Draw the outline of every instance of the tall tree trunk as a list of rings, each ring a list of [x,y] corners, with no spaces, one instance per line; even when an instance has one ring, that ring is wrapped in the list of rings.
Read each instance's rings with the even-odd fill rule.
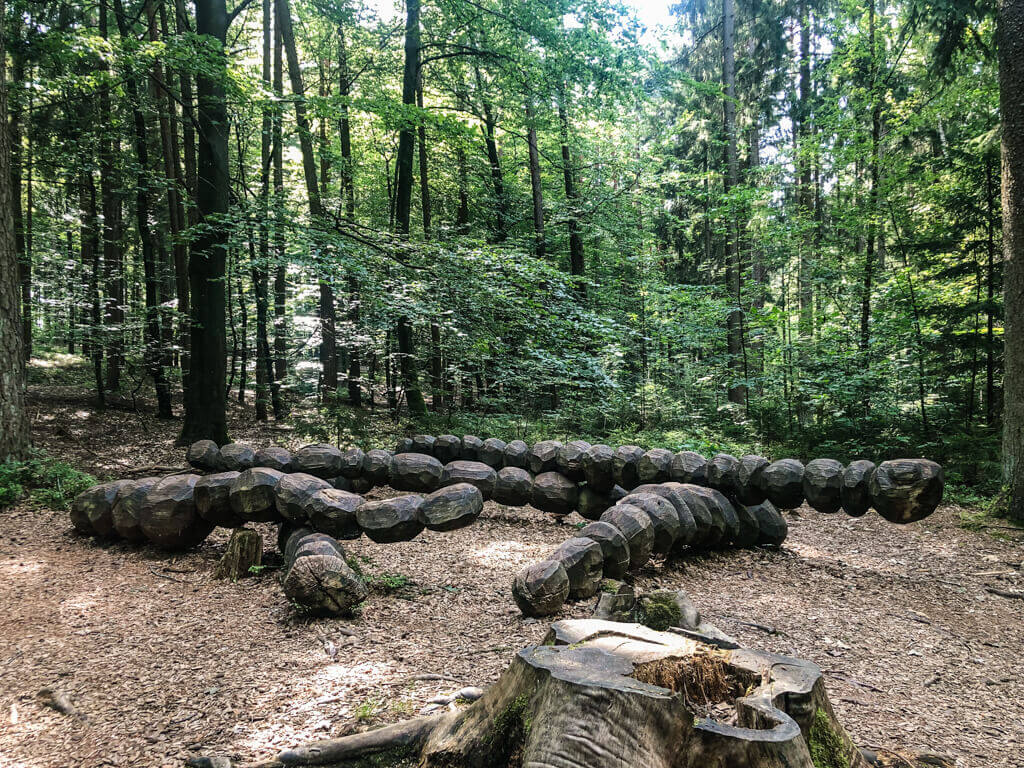
[[[187,443],[200,439],[212,439],[220,445],[228,441],[225,407],[226,391],[225,373],[226,351],[225,322],[225,261],[228,233],[223,217],[228,213],[230,198],[228,143],[229,126],[225,94],[226,59],[218,58],[214,68],[204,68],[197,77],[198,115],[198,166],[197,209],[202,226],[194,240],[189,265],[191,355],[186,373],[189,382],[184,395],[185,417],[180,440]],[[226,56],[225,46],[228,21],[225,0],[196,0],[196,34],[207,39],[219,56]]]
[[[324,226],[324,212],[320,191],[311,128],[306,112],[305,94],[292,25],[289,0],[276,0],[276,17],[280,30],[288,65],[289,77],[294,98],[296,120],[311,222],[314,228]],[[336,392],[338,383],[334,296],[326,264],[320,263],[318,267],[319,273],[319,309],[321,340],[319,351],[322,374],[322,392],[326,394]]]
[[[270,402],[277,419],[281,409],[279,386],[275,380],[275,372],[272,365],[268,334],[270,247],[269,238],[269,206],[273,120],[269,106],[263,108],[261,126],[261,144],[259,252],[252,265],[252,279],[256,310],[256,379],[255,416],[258,421],[266,421],[268,417],[268,389],[270,394]],[[262,0],[262,77],[264,88],[269,92],[272,86],[272,9],[271,0]]]
[[[531,184],[531,192],[533,209],[534,253],[536,257],[541,258],[545,257],[544,211],[537,134],[535,122],[535,114],[530,96],[528,97],[525,106],[527,129],[528,154]]]
[[[84,269],[88,270],[88,299],[90,303],[90,322],[88,334],[89,343],[88,347],[91,360],[99,407],[104,408],[106,403],[103,374],[103,359],[104,351],[99,276],[101,263],[99,225],[95,185],[91,170],[87,170],[81,176],[80,197],[82,220],[80,235],[81,261]]]
[[[814,291],[812,277],[811,247],[802,231],[810,223],[812,211],[812,191],[811,165],[808,158],[810,129],[811,72],[810,63],[810,41],[811,33],[807,0],[800,0],[798,7],[799,37],[799,71],[798,94],[794,106],[794,128],[795,166],[797,177],[797,207],[800,232],[798,287],[799,314],[797,323],[800,365],[804,367],[809,360],[814,330]],[[804,426],[811,420],[808,396],[797,388],[797,411],[799,423]]]
[[[458,235],[465,235],[469,233],[469,203],[467,158],[464,149],[461,144],[457,147],[456,154],[458,181],[458,193],[459,203],[456,216],[455,230]]]
[[[726,137],[726,173],[722,183],[727,201],[727,215],[725,244],[726,264],[726,285],[730,300],[734,305],[727,318],[727,346],[732,380],[745,377],[743,366],[742,310],[740,250],[738,244],[738,228],[733,203],[728,198],[730,194],[739,184],[739,171],[737,141],[734,44],[735,10],[734,0],[722,0],[723,34],[722,38],[723,58],[722,78],[724,91],[724,130]],[[746,385],[732,383],[728,391],[729,402],[743,404],[746,398]]]
[[[10,138],[8,128],[5,34],[0,35],[0,461],[22,458],[28,449],[30,440],[29,421],[25,401],[25,388],[24,343],[21,313],[18,254],[15,248],[11,176]],[[0,19],[6,19],[5,0],[0,0]]]
[[[750,249],[752,278],[754,286],[751,304],[759,316],[764,307],[767,291],[767,271],[764,258],[764,254],[760,246],[751,240]],[[757,175],[760,165],[760,129],[756,114],[748,133],[749,148],[748,153],[749,183],[752,188],[759,182]],[[764,373],[764,346],[759,334],[751,345],[755,361],[754,366],[758,373]]]
[[[1020,97],[1024,89],[1024,0],[1000,0],[998,22],[1000,44],[998,52],[1001,114],[1002,118],[1002,200],[1003,222],[1005,329],[1004,349],[1005,353],[1003,438],[1003,478],[1008,490],[1008,513],[1013,519],[1024,520],[1024,102]]]
[[[282,383],[288,374],[288,360],[287,355],[288,335],[286,309],[287,289],[287,261],[285,249],[285,217],[283,213],[285,202],[283,170],[283,150],[282,117],[279,109],[274,109],[272,134],[273,182],[273,196],[275,203],[273,248],[275,256],[274,287],[274,357],[275,379]],[[283,100],[283,47],[280,24],[274,22],[273,90],[278,106]]]
[[[400,236],[407,237],[410,232],[411,201],[413,182],[413,155],[415,139],[413,125],[405,121],[399,135],[395,212],[395,229]],[[398,346],[400,371],[410,413],[420,415],[426,413],[426,404],[421,392],[411,324],[408,317],[399,317],[396,332]],[[404,49],[405,57],[403,73],[403,105],[409,107],[414,106],[419,75],[420,26],[420,0],[406,0],[407,11]]]
[[[187,209],[187,219],[189,226],[194,226],[198,221],[195,200],[197,189],[197,172],[194,95],[191,76],[185,68],[179,72],[182,115],[182,132],[184,144],[184,173],[185,189],[189,202]],[[187,22],[188,18],[184,0],[174,0],[176,22],[175,26],[178,36],[185,36],[189,31]]]
[[[157,402],[158,418],[172,418],[171,392],[161,362],[161,351],[159,281],[157,273],[157,249],[154,241],[155,229],[151,221],[151,210],[148,169],[149,165],[149,137],[144,115],[141,109],[142,95],[138,82],[132,75],[126,78],[126,87],[132,107],[133,139],[138,169],[135,184],[135,200],[136,226],[140,238],[145,288],[145,324],[144,333],[145,345],[144,360],[147,371],[153,380]],[[129,34],[122,0],[114,0],[114,8],[120,34],[123,39]]]
[[[26,226],[26,219],[31,217],[31,203],[27,218],[23,212],[23,172],[31,167],[31,149],[25,154],[22,135],[30,133],[30,121],[23,121],[24,111],[20,102],[16,101],[11,105],[9,126],[10,138],[10,193],[13,212],[13,238],[18,267],[18,277],[20,285],[21,316],[23,340],[22,349],[26,361],[31,357],[32,341],[32,308],[31,304],[32,260],[28,243],[31,236],[31,226]],[[24,56],[17,52],[12,56],[12,74],[14,82],[21,83],[26,79]],[[23,27],[19,21],[14,28],[20,33]]]
[[[994,170],[992,158],[988,157],[986,161],[987,232],[986,297],[986,391],[985,398],[986,424],[991,427],[995,425],[998,417],[995,399],[995,346],[993,337],[995,317],[994,294],[994,259],[996,250],[995,231],[997,218],[994,209],[994,200],[996,193],[993,176]]]
[[[425,125],[421,118],[417,127],[418,135],[418,153],[422,222],[425,239],[429,240],[431,236],[432,225],[431,216],[431,201],[429,183],[428,154],[426,144],[426,134]],[[420,72],[416,96],[417,105],[421,112],[424,110],[422,72]]]
[[[474,64],[477,84],[482,98],[482,107],[484,115],[484,136],[494,195],[495,205],[494,233],[493,238],[495,242],[504,242],[508,236],[508,223],[509,217],[508,202],[500,156],[497,145],[496,132],[496,120],[493,108],[490,102],[484,95],[483,81],[478,66]]]
[[[341,98],[339,133],[342,160],[341,179],[346,218],[353,223],[355,219],[354,171],[351,138],[351,129],[348,100],[351,94],[351,86],[346,43],[343,26],[339,24],[338,30],[339,44],[338,52],[339,64],[339,94]],[[361,382],[361,353],[358,338],[360,317],[359,308],[359,284],[357,275],[354,270],[350,270],[348,278],[349,305],[348,318],[350,325],[351,340],[348,346],[348,363],[347,386],[349,401],[352,406],[360,408],[362,403]]]
[[[566,101],[567,97],[563,90],[558,103],[558,110],[560,125],[561,151],[565,194],[566,199],[570,254],[570,273],[574,279],[574,288],[581,299],[586,297],[586,285],[583,279],[585,272],[584,250],[578,215],[578,194],[576,189],[575,174],[569,141],[569,122]]]
[[[859,348],[863,355],[862,365],[869,366],[871,303],[874,270],[876,265],[877,228],[879,192],[879,147],[881,135],[881,105],[877,91],[878,70],[876,36],[877,36],[875,0],[869,0],[869,24],[870,72],[869,91],[872,104],[871,111],[871,139],[869,181],[869,210],[863,276],[861,307]]]
[[[118,173],[114,158],[120,154],[120,141],[113,132],[110,87],[103,86],[99,94],[100,124],[101,128],[99,157],[103,219],[103,265],[105,288],[105,313],[107,355],[106,386],[108,390],[119,391],[124,343],[123,331],[124,301],[122,277],[121,250],[122,211]],[[99,10],[99,32],[104,41],[109,39],[107,0],[101,0]]]

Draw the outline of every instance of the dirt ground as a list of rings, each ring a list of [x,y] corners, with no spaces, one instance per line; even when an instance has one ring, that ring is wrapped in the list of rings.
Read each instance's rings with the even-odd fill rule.
[[[213,568],[228,540],[221,529],[195,551],[175,556],[117,543],[101,544],[72,535],[66,514],[24,505],[0,515],[0,767],[179,766],[190,755],[222,753],[244,762],[268,758],[282,748],[398,720],[417,713],[432,697],[469,685],[487,686],[496,679],[515,650],[540,640],[548,624],[521,619],[508,590],[514,572],[570,535],[575,517],[560,523],[534,510],[488,505],[478,524],[452,533],[424,533],[413,542],[380,546],[364,539],[346,545],[380,585],[355,620],[304,620],[294,615],[272,571],[234,583],[212,580]],[[1024,766],[1024,676],[1020,663],[1023,601],[986,591],[1020,592],[1024,546],[958,528],[959,510],[948,505],[923,522],[895,527],[873,514],[859,520],[802,509],[789,517],[791,535],[782,551],[732,551],[643,570],[637,586],[685,588],[708,620],[748,645],[812,660],[824,669],[838,714],[858,745],[950,755],[963,767]],[[90,471],[115,475],[133,466],[182,466],[181,451],[173,447],[174,427],[125,410],[96,415],[85,401],[52,387],[34,397],[37,445]],[[288,443],[292,436],[237,421],[232,434],[255,444]],[[63,715],[43,705],[39,692],[46,687],[69,698],[78,716]],[[590,603],[570,606],[561,617],[588,615]],[[274,546],[274,528],[261,525],[268,553]]]

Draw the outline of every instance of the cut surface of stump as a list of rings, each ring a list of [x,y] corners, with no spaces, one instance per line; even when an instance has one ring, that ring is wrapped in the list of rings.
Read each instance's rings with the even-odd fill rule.
[[[253,468],[241,472],[230,487],[229,496],[231,506],[234,513],[243,520],[254,522],[265,522],[278,521],[281,517],[277,509],[276,498],[276,489],[284,474],[268,468]]]
[[[531,504],[539,510],[558,515],[568,515],[576,508],[578,499],[578,487],[572,480],[557,472],[552,471],[539,474],[534,478],[531,497]]]
[[[584,453],[580,460],[583,475],[588,487],[599,493],[607,493],[615,486],[614,463],[614,451],[610,446],[602,444],[596,444],[590,446]]]
[[[866,514],[871,507],[872,503],[869,488],[869,480],[876,466],[873,462],[865,460],[859,460],[853,462],[844,469],[840,489],[840,501],[844,512],[851,517],[860,517]]]
[[[885,519],[892,523],[905,524],[925,518],[934,511],[942,499],[944,488],[944,474],[941,466],[927,459],[899,459],[882,462],[872,473],[869,480],[869,490],[874,508]]]
[[[217,526],[228,527],[232,528],[241,526],[244,522],[233,510],[230,501],[230,490],[240,474],[236,471],[228,471],[203,476],[196,482],[194,490],[195,501],[198,514],[205,520]]]
[[[842,478],[844,469],[841,463],[833,459],[819,458],[806,463],[802,482],[804,495],[808,504],[817,511],[822,513],[831,514],[838,512],[841,506],[841,492]]]
[[[565,570],[569,580],[569,599],[574,600],[586,599],[596,594],[603,575],[603,552],[599,543],[587,537],[572,537],[561,544],[547,559],[559,562]]]
[[[307,473],[297,472],[283,475],[275,487],[275,504],[277,511],[283,519],[295,523],[304,523],[308,518],[309,511],[307,505],[311,496],[320,490],[332,487],[328,481]]]
[[[570,588],[568,575],[560,562],[553,560],[544,560],[527,565],[517,573],[513,580],[512,591],[513,598],[522,613],[530,617],[541,617],[554,614],[562,607],[568,597]]]
[[[670,469],[671,480],[679,483],[688,484],[704,485],[707,481],[707,461],[703,455],[692,451],[682,451],[674,455]]]
[[[506,466],[497,472],[492,497],[495,502],[510,506],[524,506],[530,503],[532,493],[533,477],[528,471],[520,467]]]
[[[478,518],[483,508],[484,496],[477,486],[467,483],[458,483],[440,489],[426,496],[416,510],[417,517],[427,529],[437,531],[450,531],[470,525]]]
[[[443,465],[434,457],[416,453],[404,453],[393,456],[390,467],[390,485],[397,490],[424,492],[429,493],[440,487],[443,471]]]
[[[247,528],[235,528],[229,540],[224,554],[214,570],[214,578],[236,580],[252,574],[252,569],[260,566],[262,562],[263,543],[260,535],[257,531]]]
[[[446,486],[458,484],[469,484],[478,488],[485,500],[492,497],[497,477],[496,471],[489,465],[481,461],[474,461],[456,460],[445,465],[442,470],[441,485]]]
[[[401,759],[421,768],[625,768],[865,768],[864,760],[833,711],[820,669],[808,662],[754,650],[721,648],[713,637],[694,631],[659,632],[637,624],[581,619],[554,623],[544,644],[520,650],[497,682],[470,706],[436,717],[426,717],[279,753],[277,759],[285,765],[398,765]]]
[[[424,526],[418,517],[418,509],[424,500],[422,496],[411,494],[377,501],[365,502],[356,509],[356,520],[368,538],[377,543],[389,543],[412,540],[422,532]]]
[[[365,502],[362,496],[334,488],[323,488],[312,494],[306,502],[309,524],[315,530],[337,539],[350,540],[360,538],[362,531],[357,521],[356,510]]]

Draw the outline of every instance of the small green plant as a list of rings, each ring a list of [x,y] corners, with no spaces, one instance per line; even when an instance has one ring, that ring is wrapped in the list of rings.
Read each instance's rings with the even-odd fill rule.
[[[371,575],[366,577],[367,583],[373,588],[385,594],[390,594],[401,590],[414,584],[412,580],[402,574],[386,572],[379,575]]]
[[[67,509],[74,497],[98,481],[93,476],[77,469],[66,462],[55,460],[40,454],[21,461],[11,461],[0,464],[0,509],[10,506],[21,500],[27,492],[31,499],[45,506],[57,509]]]
[[[258,577],[260,575],[266,570],[271,566],[264,565],[250,565],[247,572]]]
[[[369,722],[378,714],[381,709],[380,701],[369,699],[355,706],[353,711],[353,715],[358,722]]]

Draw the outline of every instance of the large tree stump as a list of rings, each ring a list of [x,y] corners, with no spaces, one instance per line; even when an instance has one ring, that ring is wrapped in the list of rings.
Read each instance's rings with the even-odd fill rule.
[[[709,635],[686,631],[658,632],[636,624],[624,624],[591,619],[555,622],[544,645],[525,647],[485,695],[467,708],[439,716],[420,718],[372,731],[282,752],[276,758],[285,765],[414,765],[424,768],[488,768],[514,766],[529,768],[712,768],[865,768],[864,760],[832,710],[821,671],[810,662],[742,648],[726,648]]]
[[[263,543],[260,534],[255,530],[248,528],[236,528],[231,535],[225,552],[214,571],[214,578],[236,580],[252,574],[251,568],[260,566],[262,562]]]
[[[869,482],[869,490],[874,507],[883,518],[893,523],[904,524],[923,519],[934,511],[942,499],[944,488],[944,474],[941,466],[927,459],[899,459],[883,462],[872,472]]]

